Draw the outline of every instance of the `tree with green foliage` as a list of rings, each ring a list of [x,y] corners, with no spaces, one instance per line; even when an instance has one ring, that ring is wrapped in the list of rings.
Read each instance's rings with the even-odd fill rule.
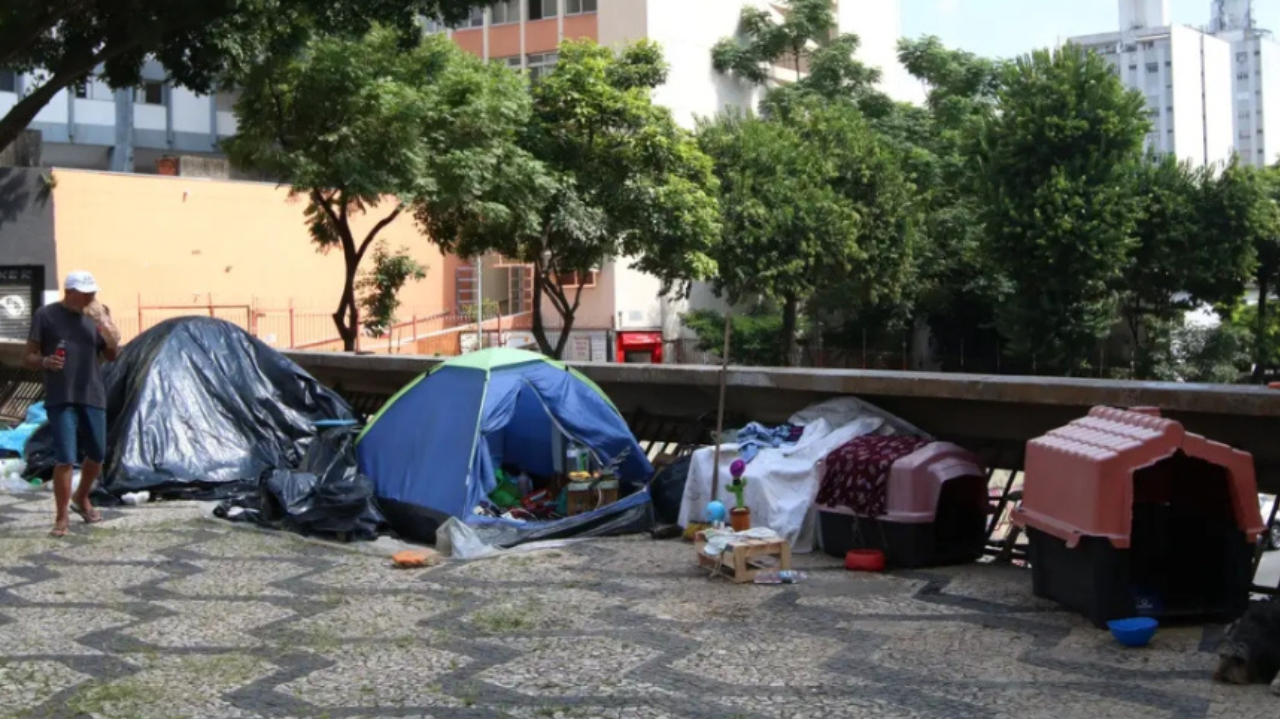
[[[1254,248],[1245,237],[1221,225],[1222,189],[1231,183],[1236,170],[1229,168],[1220,181],[1209,168],[1196,169],[1170,155],[1149,158],[1135,163],[1131,179],[1132,192],[1139,204],[1140,218],[1134,233],[1136,241],[1124,271],[1117,279],[1121,314],[1133,341],[1136,377],[1150,378],[1156,362],[1157,343],[1173,339],[1163,328],[1179,323],[1186,312],[1201,304],[1231,304],[1239,297],[1251,269]]]
[[[162,62],[172,82],[197,92],[208,93],[227,80],[236,78],[267,56],[292,54],[317,33],[361,37],[376,23],[397,28],[405,39],[416,37],[418,17],[429,16],[456,23],[466,17],[471,9],[488,3],[480,0],[189,0],[7,0],[0,4],[0,68],[38,73],[37,83],[0,119],[0,151],[9,146],[56,94],[97,73],[114,89],[134,87],[140,82],[143,65],[151,57]]]
[[[730,363],[743,366],[777,366],[785,364],[778,338],[782,330],[782,318],[778,312],[763,305],[756,305],[744,312],[732,314],[731,322]],[[724,332],[725,316],[719,312],[704,309],[691,311],[682,316],[683,325],[695,333],[698,341],[698,349],[704,352],[713,352],[723,357],[724,351]]]
[[[389,333],[397,322],[396,312],[400,306],[399,292],[409,282],[425,279],[427,268],[411,257],[407,248],[400,248],[398,252],[389,251],[385,241],[379,241],[373,248],[372,269],[364,273],[357,284],[360,306],[363,311],[361,322],[364,328],[376,337]]]
[[[1153,362],[1150,372],[1145,378],[1163,381],[1229,384],[1239,381],[1251,360],[1250,331],[1229,322],[1216,327],[1178,326],[1165,325],[1155,330],[1156,334],[1165,333],[1168,339],[1152,343]]]
[[[233,164],[278,178],[298,197],[306,198],[310,234],[321,251],[340,250],[345,264],[344,285],[334,320],[347,352],[353,350],[359,328],[356,283],[362,261],[383,230],[403,214],[411,202],[464,202],[449,181],[462,168],[492,167],[509,152],[516,130],[526,123],[530,106],[520,79],[502,67],[488,64],[466,53],[442,36],[429,36],[414,47],[405,48],[395,30],[378,28],[363,38],[321,37],[310,41],[303,52],[264,63],[248,75],[238,107],[240,133],[226,145]]]
[[[982,257],[985,231],[974,186],[973,140],[984,119],[994,110],[999,83],[1000,64],[965,52],[946,48],[935,36],[899,42],[899,61],[927,90],[925,106],[900,106],[875,124],[883,136],[897,148],[917,192],[915,200],[920,209],[916,260],[918,277],[912,304],[917,318],[928,322],[935,342],[948,357],[975,353],[985,343],[993,343],[995,307],[1006,289],[1002,275],[991,271]]]
[[[865,118],[851,105],[810,100],[789,110],[787,117],[763,118],[733,113],[700,124],[699,135],[703,148],[713,157],[720,182],[724,233],[716,258],[720,271],[715,280],[715,290],[734,303],[758,296],[777,301],[782,310],[780,354],[788,363],[793,356],[800,310],[821,289],[839,286],[844,308],[870,307],[900,295],[911,269],[910,188],[894,155],[885,148]]]
[[[1274,339],[1268,331],[1271,321],[1270,300],[1280,282],[1280,168],[1256,168],[1233,161],[1211,186],[1206,209],[1206,234],[1216,242],[1228,241],[1242,243],[1250,249],[1248,269],[1252,271],[1248,277],[1257,289],[1257,304],[1254,319],[1253,337],[1255,357],[1255,379],[1260,379],[1270,365],[1270,358],[1275,354]],[[1240,298],[1243,286],[1235,288],[1234,298]]]
[[[1038,51],[1002,68],[998,93],[999,110],[986,116],[978,134],[974,180],[982,205],[986,255],[991,267],[1007,280],[1013,292],[998,306],[997,323],[1013,354],[1029,358],[1037,370],[1055,369],[1072,375],[1084,370],[1097,343],[1115,325],[1117,298],[1116,284],[1127,266],[1141,209],[1125,176],[1139,155],[1149,126],[1142,94],[1125,88],[1104,58],[1074,45],[1054,51]]]
[[[519,150],[505,154],[500,165],[457,165],[443,183],[450,191],[416,204],[416,214],[443,250],[469,257],[492,252],[529,264],[533,273],[533,332],[543,352],[559,358],[566,347],[582,297],[582,284],[565,281],[588,272],[610,259],[628,259],[634,268],[661,279],[663,293],[682,290],[690,280],[708,277],[716,272],[712,252],[720,234],[713,166],[691,134],[677,126],[669,110],[652,102],[651,91],[664,83],[668,72],[659,47],[647,41],[630,45],[618,53],[586,40],[562,43],[555,71],[532,85],[533,116],[519,136]],[[561,318],[558,342],[550,343],[543,316],[543,297]]]
[[[716,71],[755,85],[771,85],[774,68],[792,69],[796,74],[794,83],[771,87],[761,107],[762,115],[783,111],[791,104],[815,96],[834,101],[839,100],[854,102],[869,116],[878,117],[890,111],[892,102],[875,87],[882,77],[881,69],[868,66],[855,59],[861,41],[855,34],[839,34],[834,10],[829,0],[784,0],[786,11],[780,21],[775,21],[769,11],[748,5],[743,8],[739,23],[739,36],[720,40],[712,49],[712,62]]]

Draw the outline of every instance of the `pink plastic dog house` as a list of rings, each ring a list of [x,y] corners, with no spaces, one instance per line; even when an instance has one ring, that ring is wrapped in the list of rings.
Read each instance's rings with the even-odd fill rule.
[[[820,539],[825,552],[842,558],[849,549],[875,548],[884,550],[889,567],[905,568],[934,566],[972,561],[980,557],[984,548],[987,511],[987,477],[977,456],[953,444],[933,441],[894,461],[887,472],[883,511],[874,516],[864,515],[848,504],[817,503]]]
[[[1027,443],[1023,497],[1012,521],[1028,530],[1036,594],[1080,611],[1100,625],[1110,619],[1143,614],[1170,617],[1212,616],[1228,618],[1239,615],[1247,605],[1252,549],[1263,528],[1251,455],[1187,432],[1180,423],[1160,417],[1157,410],[1122,410],[1098,407],[1086,416]]]

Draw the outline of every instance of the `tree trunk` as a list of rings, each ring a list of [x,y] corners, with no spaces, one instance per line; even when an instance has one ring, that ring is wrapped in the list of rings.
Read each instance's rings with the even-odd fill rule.
[[[1270,277],[1269,273],[1263,272],[1258,274],[1258,304],[1255,328],[1254,351],[1255,359],[1254,380],[1260,382],[1264,378],[1266,369],[1265,364],[1269,351],[1267,336],[1267,317]]]
[[[563,326],[552,355],[556,360],[563,359],[565,349],[570,338],[570,334],[574,323],[575,313],[572,309],[562,314]]]
[[[532,332],[541,352],[548,356],[552,356],[553,350],[547,337],[544,322],[542,306],[544,274],[539,266],[535,265],[533,270],[535,273],[533,285],[532,312]]]
[[[337,311],[333,314],[333,318],[343,345],[343,352],[353,352],[357,350],[358,324],[358,316],[356,310],[354,285],[356,276],[357,265],[348,261],[345,270],[344,288]]]
[[[784,299],[782,324],[780,341],[781,341],[782,360],[783,366],[788,367],[792,365],[797,325],[798,299],[793,295],[787,295]]]

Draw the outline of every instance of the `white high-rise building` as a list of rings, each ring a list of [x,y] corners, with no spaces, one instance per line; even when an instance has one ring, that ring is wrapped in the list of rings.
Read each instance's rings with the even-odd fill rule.
[[[1231,71],[1233,132],[1236,151],[1245,162],[1257,165],[1266,165],[1280,161],[1280,44],[1271,33],[1258,27],[1255,20],[1252,0],[1214,0],[1210,31],[1217,37],[1230,43],[1232,55]]]
[[[1160,153],[1174,155],[1195,165],[1226,163],[1234,151],[1234,131],[1231,86],[1227,81],[1232,65],[1231,43],[1194,28],[1171,25],[1168,0],[1119,0],[1120,31],[1072,38],[1069,42],[1091,49],[1110,60],[1124,84],[1143,93],[1152,127],[1147,139],[1148,148]]]

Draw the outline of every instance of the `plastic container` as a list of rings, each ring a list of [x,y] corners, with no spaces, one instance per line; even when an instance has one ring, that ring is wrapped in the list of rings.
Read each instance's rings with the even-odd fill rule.
[[[1113,635],[1119,643],[1126,647],[1137,648],[1146,646],[1154,636],[1158,627],[1158,621],[1149,617],[1135,617],[1109,621],[1107,625]]]
[[[934,442],[894,462],[888,476],[886,511],[878,517],[859,517],[849,507],[817,505],[819,540],[824,551],[833,557],[845,557],[851,549],[882,549],[888,567],[917,568],[972,562],[981,557],[984,549],[987,517],[987,478],[978,457],[954,444]]]
[[[1185,431],[1180,423],[1160,417],[1154,410],[1129,411],[1097,407],[1086,416],[1027,443],[1023,500],[1013,513],[1014,522],[1027,530],[1034,593],[1084,615],[1100,628],[1112,620],[1145,615],[1170,620],[1231,622],[1247,609],[1254,544],[1262,531],[1252,456]]]
[[[883,551],[872,549],[856,549],[847,551],[845,558],[845,568],[850,571],[883,572],[887,565],[886,557]]]

